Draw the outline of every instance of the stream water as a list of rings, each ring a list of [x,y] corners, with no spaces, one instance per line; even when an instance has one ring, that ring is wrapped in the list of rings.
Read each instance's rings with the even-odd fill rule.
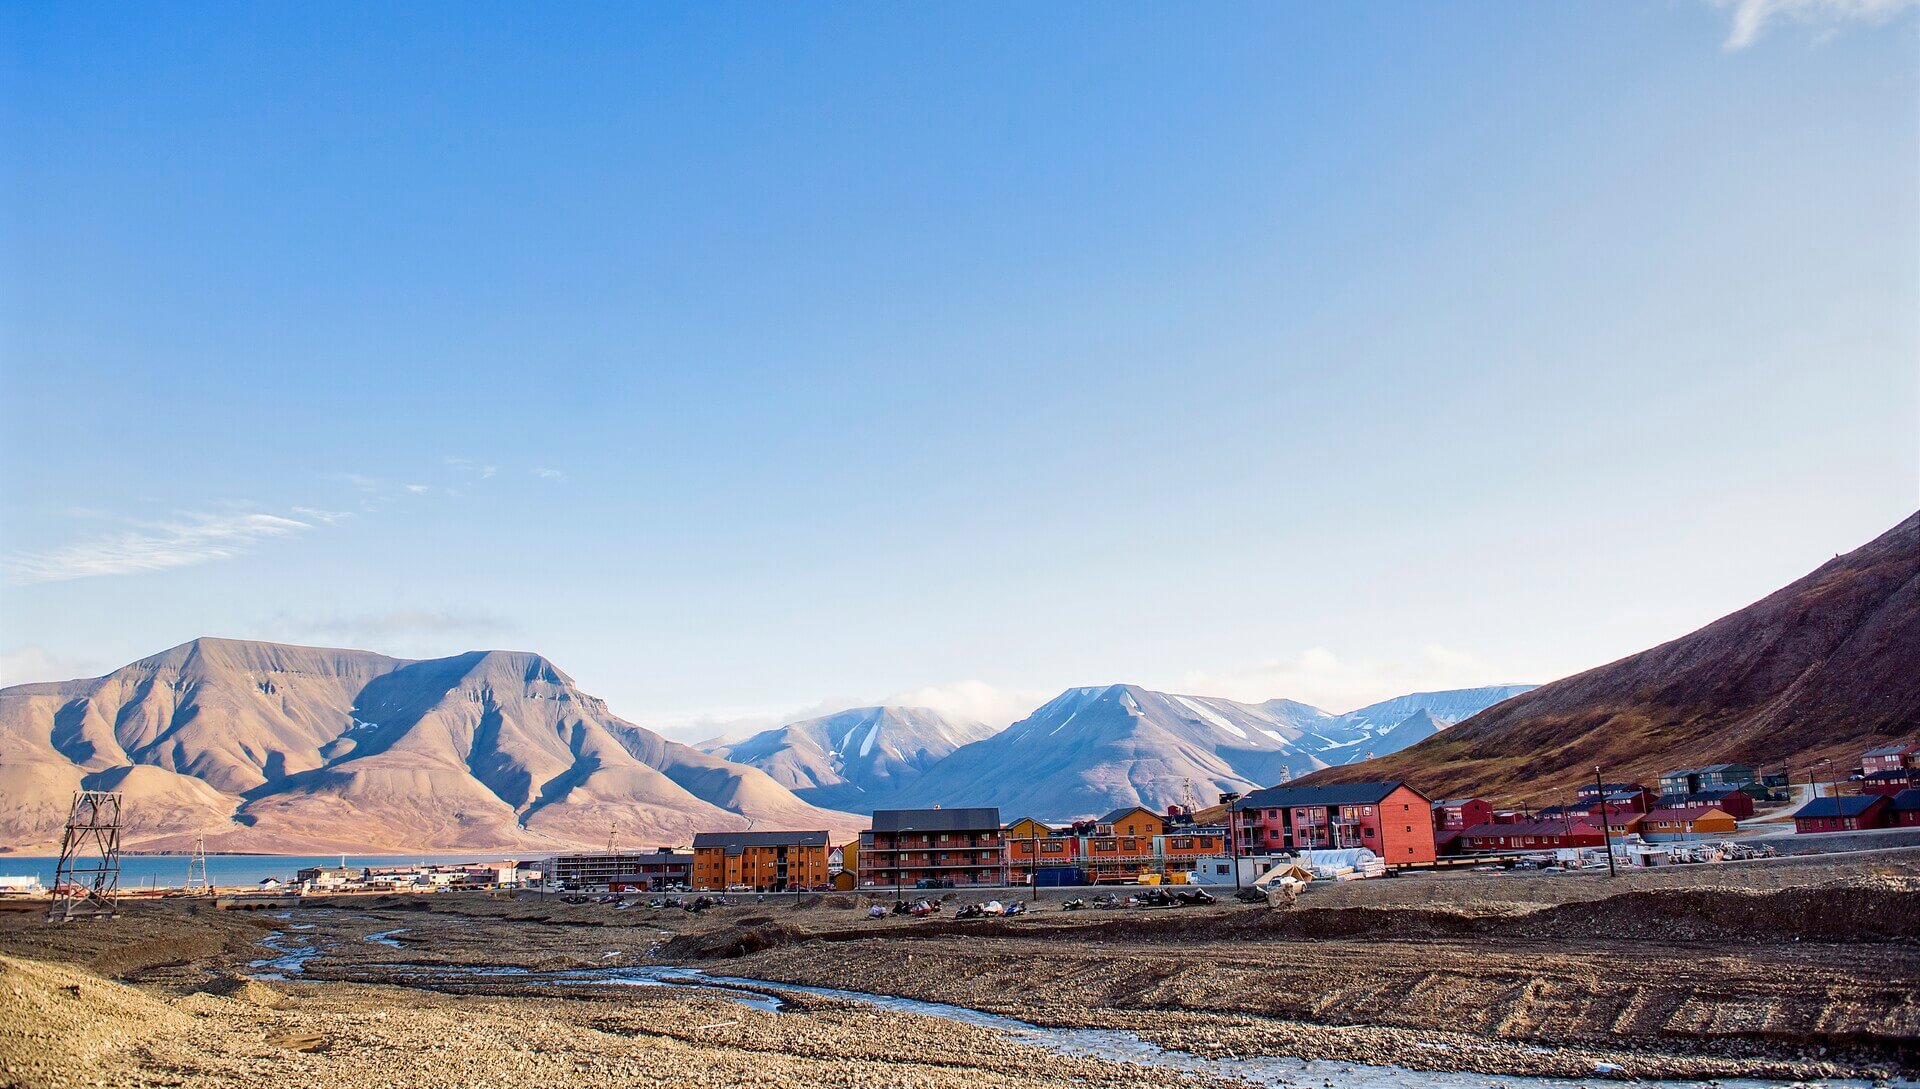
[[[1169,1071],[1214,1075],[1272,1088],[1310,1084],[1352,1089],[1569,1089],[1592,1084],[1593,1077],[1578,1079],[1420,1071],[1397,1066],[1282,1057],[1214,1058],[1158,1046],[1131,1031],[1047,1027],[962,1006],[827,987],[775,982],[747,977],[710,974],[698,969],[658,965],[627,965],[539,972],[517,967],[384,962],[379,970],[420,986],[436,981],[513,979],[526,985],[698,986],[746,1006],[775,1014],[785,1010],[779,994],[800,994],[853,1002],[893,1011],[940,1018],[985,1028],[1063,1056],[1099,1058]],[[1843,1089],[1866,1089],[1877,1084],[1920,1089],[1920,1082],[1902,1079],[1887,1083],[1832,1078],[1813,1083],[1734,1078],[1706,1080],[1634,1080],[1639,1084],[1674,1089],[1780,1089],[1814,1085]],[[266,971],[255,978],[284,979],[301,973],[319,950],[277,931],[263,943],[280,955],[251,963]],[[397,947],[391,930],[365,939]]]

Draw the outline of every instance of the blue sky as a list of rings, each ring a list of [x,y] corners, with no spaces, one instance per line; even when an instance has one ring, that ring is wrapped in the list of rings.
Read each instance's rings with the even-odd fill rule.
[[[0,31],[0,390],[0,681],[94,674],[201,634],[366,647],[416,657],[498,646],[542,651],[625,716],[683,736],[887,697],[1005,718],[1066,686],[1117,681],[1248,699],[1289,696],[1338,710],[1414,688],[1553,679],[1686,632],[1878,534],[1920,506],[1920,39],[1911,3],[1892,0],[1639,4],[1267,5],[637,6],[5,6]]]

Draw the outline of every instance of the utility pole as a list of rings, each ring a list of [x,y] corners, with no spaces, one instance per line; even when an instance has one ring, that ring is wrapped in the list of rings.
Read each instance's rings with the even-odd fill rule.
[[[45,919],[49,923],[72,921],[76,917],[116,918],[119,891],[121,810],[122,793],[84,790],[74,793],[67,822],[63,832],[61,850],[55,873],[54,894]]]
[[[1225,808],[1229,862],[1232,873],[1236,895],[1241,891],[1241,882],[1235,833],[1235,805],[1242,797],[1237,791],[1219,794],[1219,801]]]
[[[197,836],[188,866],[184,890],[188,895],[199,894],[210,895],[213,891],[208,875],[204,836]]]
[[[1600,802],[1600,812],[1604,843],[1608,862],[1610,878],[1617,876],[1615,861],[1611,848],[1611,836],[1606,801],[1606,792],[1600,766],[1595,764],[1595,780]]]

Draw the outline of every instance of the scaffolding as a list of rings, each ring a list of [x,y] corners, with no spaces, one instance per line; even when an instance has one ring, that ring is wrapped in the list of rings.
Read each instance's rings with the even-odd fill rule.
[[[54,879],[54,896],[45,919],[49,923],[64,922],[79,918],[115,918],[118,914],[120,863],[120,834],[122,793],[84,790],[75,793],[62,838],[61,851]]]

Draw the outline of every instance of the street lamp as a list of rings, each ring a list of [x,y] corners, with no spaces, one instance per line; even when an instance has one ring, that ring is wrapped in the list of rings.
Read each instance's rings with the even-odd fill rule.
[[[1236,894],[1241,891],[1240,868],[1238,862],[1237,844],[1235,835],[1236,817],[1235,804],[1243,797],[1239,792],[1227,792],[1219,794],[1219,801],[1225,808],[1228,853]]]

